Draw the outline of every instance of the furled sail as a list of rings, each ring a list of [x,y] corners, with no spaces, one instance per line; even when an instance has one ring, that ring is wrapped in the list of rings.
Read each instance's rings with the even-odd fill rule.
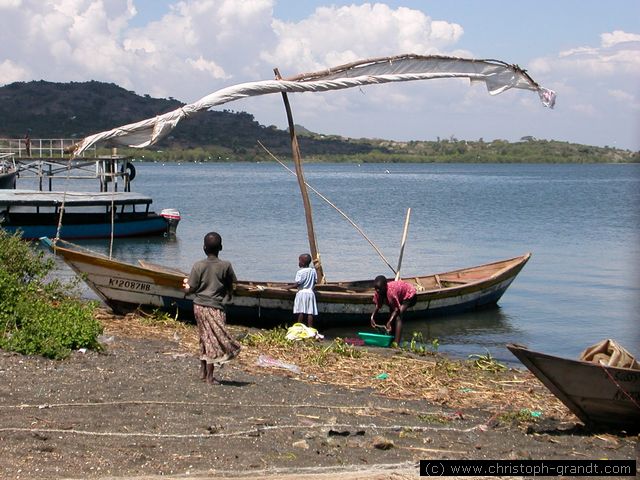
[[[484,82],[490,94],[495,95],[511,88],[525,89],[537,92],[543,104],[553,109],[556,95],[554,91],[543,88],[518,66],[495,60],[480,60],[441,56],[424,56],[409,54],[363,60],[317,72],[302,74],[285,79],[250,82],[230,86],[214,92],[195,102],[161,115],[86,137],[76,145],[73,156],[79,156],[88,148],[99,142],[141,148],[154,144],[168,134],[182,119],[204,110],[247,97],[286,92],[290,93],[319,92],[344,89],[376,84],[444,78],[466,78],[471,81]]]

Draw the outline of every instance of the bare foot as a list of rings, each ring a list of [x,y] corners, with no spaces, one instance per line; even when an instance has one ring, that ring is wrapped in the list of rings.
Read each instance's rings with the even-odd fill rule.
[[[220,382],[214,378],[214,370],[215,368],[213,364],[206,364],[206,380],[208,384],[212,385],[216,385],[220,384]]]

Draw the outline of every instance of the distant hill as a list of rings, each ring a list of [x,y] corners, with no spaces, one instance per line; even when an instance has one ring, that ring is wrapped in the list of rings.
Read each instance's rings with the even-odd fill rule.
[[[114,84],[94,81],[63,83],[33,81],[13,83],[0,88],[0,138],[22,138],[29,128],[31,138],[79,138],[120,125],[134,122],[173,110],[184,104],[172,98],[161,99],[138,95]],[[385,162],[496,162],[551,163],[640,162],[640,153],[606,147],[597,147],[556,141],[538,140],[525,135],[519,142],[447,139],[403,142],[367,139],[351,139],[335,135],[320,135],[296,125],[304,158],[319,161]],[[251,114],[225,110],[203,112],[181,123],[170,135],[151,150],[123,152],[148,159],[179,160],[227,159],[251,161],[264,159],[265,155],[257,145],[258,140],[279,156],[290,156],[289,133],[272,126],[267,127],[258,123]]]

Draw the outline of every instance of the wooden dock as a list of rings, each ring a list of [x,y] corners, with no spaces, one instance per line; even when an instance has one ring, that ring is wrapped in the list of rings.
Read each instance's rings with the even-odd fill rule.
[[[19,178],[38,178],[38,186],[40,191],[46,190],[53,191],[53,179],[98,179],[100,184],[100,192],[124,190],[130,192],[130,182],[135,175],[135,169],[126,157],[120,156],[113,150],[112,155],[104,156],[99,156],[95,146],[84,152],[82,157],[71,159],[74,145],[79,141],[75,139],[36,139],[24,138],[18,139],[0,138],[0,156],[10,160],[18,172]]]

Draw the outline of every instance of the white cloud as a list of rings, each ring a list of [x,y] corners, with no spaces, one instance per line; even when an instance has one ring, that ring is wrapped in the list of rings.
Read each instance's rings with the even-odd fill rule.
[[[636,110],[636,117],[640,108],[640,101],[637,96],[626,91],[618,89],[612,89],[607,92],[610,97],[617,101],[619,105],[623,108],[628,109],[632,111]],[[640,117],[637,118],[640,120]]]
[[[591,104],[577,104],[569,106],[571,109],[581,114],[583,114],[589,116],[594,116],[597,114],[597,110],[595,106]]]
[[[621,31],[601,34],[601,43],[598,47],[584,46],[563,51],[559,53],[557,59],[538,59],[539,65],[547,64],[545,68],[549,70],[552,63],[555,68],[560,68],[564,70],[571,69],[583,74],[598,76],[607,76],[615,74],[628,73],[636,74],[640,73],[640,35]]]
[[[0,85],[14,82],[28,80],[29,78],[29,72],[24,68],[16,64],[10,60],[6,60],[0,64]]]
[[[617,45],[621,43],[630,42],[640,42],[640,34],[629,33],[619,30],[609,33],[605,33],[601,34],[601,42],[602,46],[606,48],[611,47]]]
[[[21,6],[22,0],[0,0],[0,9],[5,8],[17,8]]]
[[[640,34],[616,30],[600,34],[599,44],[576,46],[560,52],[555,56],[537,58],[528,66],[540,76],[538,80],[559,92],[559,99],[556,114],[561,120],[554,128],[564,128],[568,137],[583,143],[610,144],[615,140],[618,145],[625,145],[635,149],[640,148],[637,132],[638,122],[638,101],[635,95],[629,92],[637,92],[640,81]],[[551,122],[547,128],[552,128]]]
[[[205,60],[201,55],[198,59],[194,60],[190,58],[186,61],[188,65],[192,66],[196,70],[208,73],[212,78],[217,79],[222,79],[229,78],[229,76],[225,74],[224,70],[214,62]]]
[[[633,102],[635,99],[634,95],[631,94],[625,91],[617,89],[612,89],[608,91],[608,94],[612,97],[618,100],[625,102]]]
[[[273,27],[278,39],[275,46],[262,52],[262,58],[266,61],[277,64],[292,70],[320,69],[366,57],[390,55],[401,53],[414,53],[423,54],[438,53],[451,46],[464,34],[461,25],[440,21],[433,22],[424,12],[403,7],[394,9],[383,3],[359,5],[320,7],[310,16],[298,22],[285,22],[274,18]]]

